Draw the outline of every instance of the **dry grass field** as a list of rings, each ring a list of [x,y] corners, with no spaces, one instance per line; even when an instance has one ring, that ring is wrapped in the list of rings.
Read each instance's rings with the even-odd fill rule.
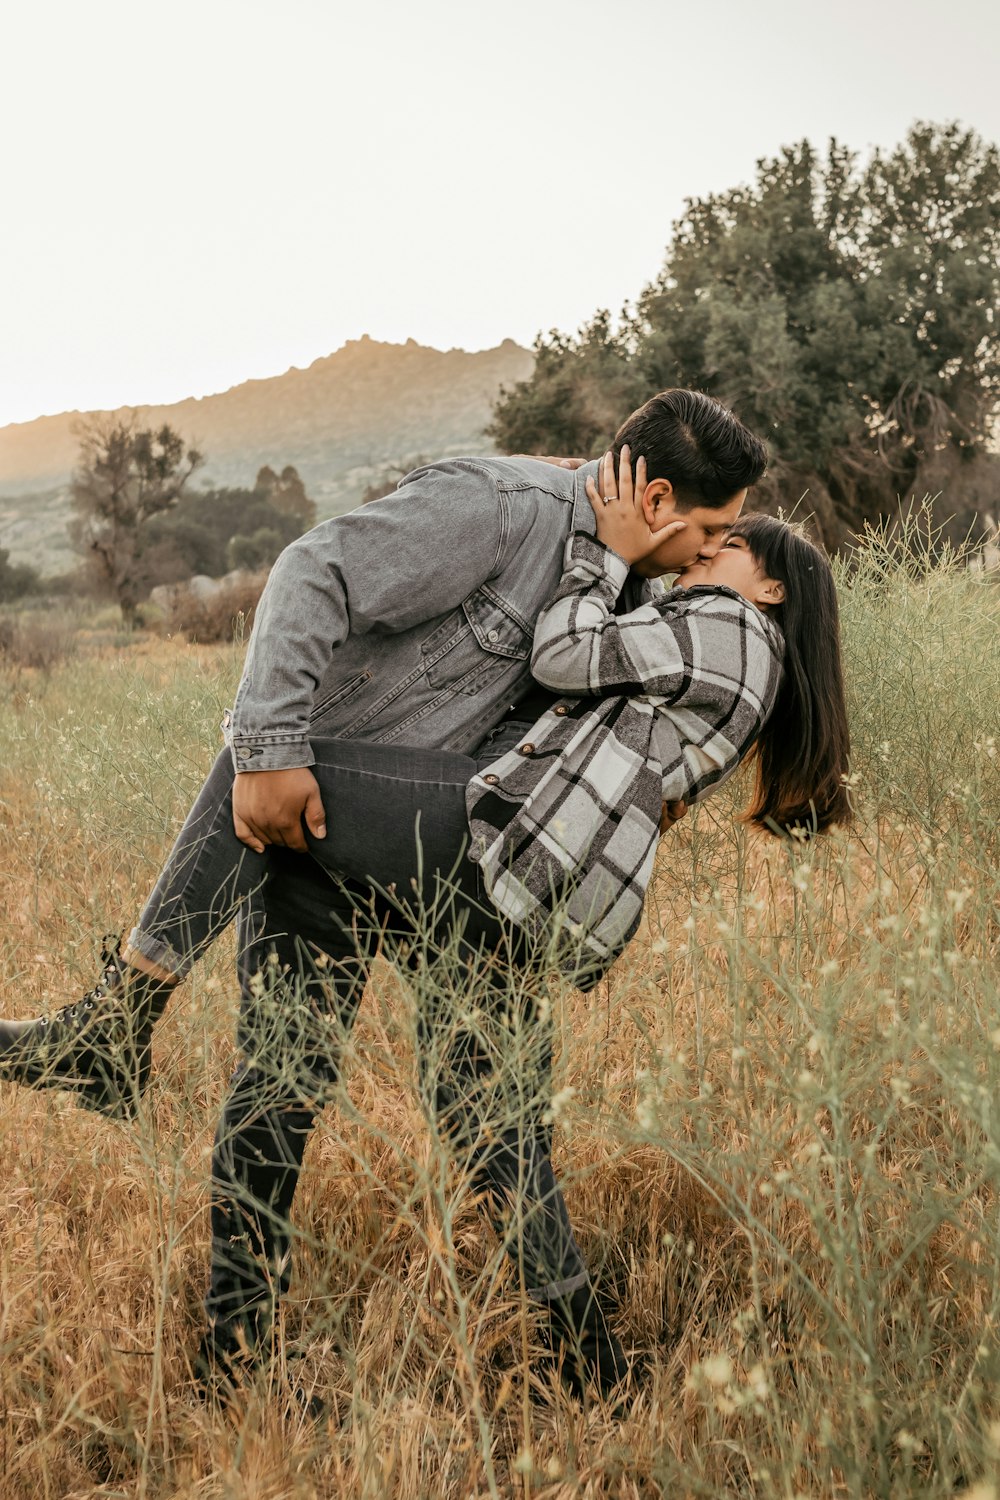
[[[103,1496],[248,1500],[508,1497],[989,1497],[1000,1491],[1000,593],[990,579],[926,557],[907,563],[874,549],[842,590],[855,752],[856,827],[808,845],[751,836],[735,819],[740,789],[693,814],[665,838],[646,931],[592,996],[556,992],[556,1160],[579,1236],[628,1347],[645,1357],[645,1372],[624,1418],[525,1379],[537,1333],[493,1236],[427,1126],[416,1089],[411,992],[386,962],[379,964],[351,1042],[339,1100],[312,1141],[297,1210],[296,1270],[281,1357],[236,1411],[204,1407],[191,1380],[208,1249],[207,1170],[215,1119],[234,1056],[233,944],[225,939],[177,996],[157,1035],[155,1081],[140,1120],[126,1126],[80,1111],[67,1095],[0,1088],[0,1490],[2,1500]],[[99,934],[128,926],[216,749],[218,720],[239,676],[239,652],[158,641],[99,647],[81,638],[77,655],[46,674],[6,667],[0,697],[0,1010],[21,1016],[71,1000],[94,981]],[[313,1425],[288,1403],[288,1365],[296,1382],[327,1398],[329,1418]]]

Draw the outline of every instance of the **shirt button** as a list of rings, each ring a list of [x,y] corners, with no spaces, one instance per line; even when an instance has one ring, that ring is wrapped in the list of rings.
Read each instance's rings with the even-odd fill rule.
[[[525,755],[529,755],[533,753],[535,749],[535,745],[531,742],[527,742],[519,747],[519,752]]]
[[[249,757],[249,750],[245,748],[239,748],[236,752],[236,756],[239,761],[246,761]]]
[[[495,629],[490,629],[487,634],[487,638],[491,643],[495,643],[500,640],[500,635],[499,631]]]
[[[490,773],[483,776],[484,782],[490,785],[494,785],[498,784],[499,778],[497,775]]]

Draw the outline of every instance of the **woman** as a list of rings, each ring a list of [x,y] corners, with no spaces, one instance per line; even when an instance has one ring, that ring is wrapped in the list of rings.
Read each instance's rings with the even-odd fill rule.
[[[761,516],[738,524],[713,563],[697,564],[653,604],[619,618],[613,610],[629,567],[660,544],[643,517],[644,464],[638,462],[635,490],[625,449],[618,488],[610,453],[605,460],[602,492],[587,481],[598,536],[572,535],[559,594],[538,620],[532,671],[550,689],[571,692],[530,729],[517,725],[512,747],[495,739],[478,758],[425,751],[408,818],[378,789],[398,773],[392,746],[340,741],[315,742],[316,772],[326,803],[344,810],[324,840],[307,836],[316,864],[279,848],[255,857],[232,834],[225,761],[213,770],[130,942],[130,966],[112,956],[98,989],[47,1023],[8,1023],[0,1033],[0,1071],[23,1082],[75,1087],[86,1104],[111,1111],[129,1111],[147,1081],[152,1026],[173,988],[247,895],[271,872],[243,951],[244,976],[260,971],[273,951],[281,969],[300,970],[307,1004],[283,1012],[280,1026],[263,1034],[260,1008],[247,1004],[240,1033],[245,1057],[227,1103],[214,1160],[213,1261],[204,1363],[226,1369],[236,1350],[265,1343],[273,1295],[287,1280],[288,1216],[308,1134],[337,1072],[330,1032],[312,1018],[351,1024],[379,932],[404,941],[416,926],[431,927],[429,995],[445,949],[470,964],[500,952],[485,982],[486,1004],[509,1002],[511,972],[540,973],[552,959],[583,989],[594,985],[638,925],[665,799],[700,800],[756,749],[758,786],[749,816],[775,830],[804,823],[816,831],[846,816],[847,735],[832,577],[825,557],[791,527]],[[431,1079],[434,1109],[456,1149],[465,1152],[475,1181],[497,1202],[519,1204],[514,1253],[528,1293],[547,1306],[553,1340],[574,1349],[573,1383],[592,1377],[608,1390],[626,1373],[623,1353],[601,1316],[552,1171],[543,1102],[550,1050],[541,1024],[535,1058],[541,1084],[520,1117],[490,1129],[481,1085],[494,1067],[482,1035],[451,1036],[446,1067]],[[432,998],[419,1015],[423,1045],[440,1022]],[[231,841],[229,861],[201,860],[210,839]],[[326,967],[303,965],[302,956],[319,951],[328,956]],[[169,973],[155,956],[184,955]],[[372,916],[367,938],[358,931],[358,912]],[[460,857],[472,830],[472,861]]]

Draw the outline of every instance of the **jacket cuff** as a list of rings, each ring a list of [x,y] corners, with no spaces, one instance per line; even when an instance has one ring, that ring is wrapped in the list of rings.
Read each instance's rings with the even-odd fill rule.
[[[224,741],[230,751],[236,772],[298,769],[315,764],[315,758],[308,738],[303,735],[286,732],[251,734],[237,733],[233,730],[231,713],[228,709],[222,719],[222,730]]]

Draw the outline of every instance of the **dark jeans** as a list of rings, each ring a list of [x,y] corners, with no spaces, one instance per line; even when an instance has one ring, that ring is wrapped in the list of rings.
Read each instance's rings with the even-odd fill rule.
[[[470,777],[521,737],[526,726],[509,724],[494,732],[475,757],[354,741],[319,740],[313,746],[329,829],[326,840],[308,839],[312,857],[275,847],[258,857],[236,840],[231,821],[231,763],[227,754],[216,762],[130,942],[147,956],[183,974],[242,903],[240,1064],[219,1125],[213,1162],[212,1267],[207,1306],[221,1348],[231,1348],[241,1331],[253,1346],[269,1324],[274,1300],[288,1285],[291,1207],[308,1136],[337,1077],[341,1047],[354,1020],[374,953],[379,946],[407,970],[416,999],[418,1052],[424,1105],[501,1234],[529,1292],[542,1299],[572,1291],[588,1278],[551,1165],[551,1126],[545,1122],[552,1048],[542,984],[522,935],[501,923],[482,888],[477,866],[464,857],[467,829],[464,795]]]

